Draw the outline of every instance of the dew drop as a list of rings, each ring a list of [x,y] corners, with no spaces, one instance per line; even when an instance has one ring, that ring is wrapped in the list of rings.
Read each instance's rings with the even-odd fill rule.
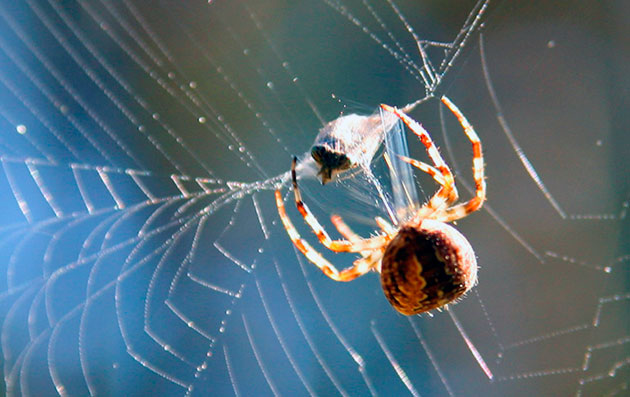
[[[21,124],[16,126],[16,131],[20,134],[25,134],[27,131],[27,129],[25,125],[24,125]]]
[[[547,46],[549,48],[554,48],[556,44],[557,43],[553,40],[549,40],[551,41],[548,41]]]
[[[273,90],[274,88],[274,83],[270,81],[268,82],[266,83],[268,84],[266,84],[268,88]]]
[[[202,116],[198,118],[198,122],[202,124],[204,124],[206,122],[206,118]]]
[[[197,82],[193,81],[189,82],[189,87],[192,89],[196,89],[197,87]]]

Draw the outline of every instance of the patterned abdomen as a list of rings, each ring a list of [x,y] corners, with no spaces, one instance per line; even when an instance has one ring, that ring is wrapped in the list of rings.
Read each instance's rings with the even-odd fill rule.
[[[463,295],[475,285],[477,280],[477,267],[475,255],[468,241],[454,227],[441,222],[425,219],[419,228],[406,226],[401,228],[399,232],[386,248],[381,265],[381,282],[385,295],[394,308],[404,315],[412,315],[436,309],[454,301]]]

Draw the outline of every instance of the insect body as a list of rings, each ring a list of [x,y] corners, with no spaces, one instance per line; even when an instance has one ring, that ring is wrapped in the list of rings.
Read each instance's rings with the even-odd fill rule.
[[[335,252],[351,252],[360,254],[352,266],[340,271],[300,236],[286,213],[281,192],[276,189],[275,196],[279,214],[286,230],[294,245],[327,276],[337,281],[350,281],[372,270],[380,272],[382,288],[391,305],[402,314],[411,315],[424,312],[441,307],[456,300],[472,288],[477,280],[477,264],[473,249],[463,235],[446,223],[460,219],[481,208],[486,196],[486,188],[481,143],[473,128],[458,108],[447,97],[441,97],[442,103],[448,107],[458,120],[472,144],[473,154],[473,171],[476,189],[475,197],[464,203],[456,204],[458,197],[453,175],[439,153],[428,132],[418,123],[398,109],[385,105],[380,105],[384,111],[403,121],[424,145],[433,166],[408,157],[401,156],[401,160],[432,176],[441,187],[428,201],[402,222],[392,218],[391,223],[379,216],[375,220],[381,230],[378,235],[370,238],[361,238],[337,215],[331,217],[332,222],[344,239],[332,240],[302,200],[296,176],[296,158],[292,164],[292,178],[296,207],[325,247]]]
[[[320,167],[318,174],[321,178],[323,184],[330,182],[339,173],[359,165],[368,165],[383,141],[385,134],[396,124],[397,119],[390,117],[383,119],[378,113],[368,116],[353,114],[342,116],[326,124],[320,131],[315,140],[310,154]]]

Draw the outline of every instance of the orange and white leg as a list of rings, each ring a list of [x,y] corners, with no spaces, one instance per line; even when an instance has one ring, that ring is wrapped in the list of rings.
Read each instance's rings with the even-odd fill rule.
[[[282,195],[280,191],[276,189],[275,197],[279,215],[284,226],[290,238],[294,245],[310,262],[314,264],[328,277],[336,281],[350,281],[370,271],[375,266],[369,255],[356,261],[354,266],[344,269],[340,271],[317,251],[306,241],[302,239],[298,232],[292,223],[286,212]]]
[[[415,167],[428,174],[441,186],[445,186],[446,182],[441,172],[437,169],[421,161],[410,158],[403,156],[399,156],[401,160],[406,162]],[[458,192],[455,185],[454,183],[451,187],[451,191],[444,205],[447,206],[457,201],[458,197]]]
[[[454,103],[450,101],[447,97],[443,96],[441,100],[451,111],[455,115],[472,145],[473,155],[473,174],[476,190],[475,196],[467,202],[459,204],[445,210],[442,216],[437,219],[444,222],[453,221],[464,217],[468,214],[481,208],[486,198],[486,185],[484,171],[484,161],[481,142],[473,127]]]
[[[383,255],[386,244],[384,244],[381,250],[377,250],[361,251],[362,258],[357,259],[354,263],[354,265],[361,268],[365,268],[364,265],[379,272],[380,272],[380,261]],[[333,215],[331,218],[331,222],[344,237],[350,241],[355,242],[362,238],[354,232],[342,219],[339,215]],[[395,229],[387,222],[378,216],[376,219],[378,225],[387,233],[389,231],[395,234]]]
[[[427,153],[437,169],[442,176],[444,182],[436,194],[430,199],[428,203],[421,208],[411,221],[413,224],[418,223],[432,213],[439,210],[443,209],[449,201],[449,198],[453,197],[454,183],[454,178],[452,173],[440,154],[429,134],[420,124],[401,111],[388,105],[382,104],[381,108],[386,111],[391,112],[401,119],[414,134],[416,134],[425,147]]]
[[[305,220],[305,222],[309,225],[323,245],[334,252],[359,252],[378,248],[383,245],[384,237],[378,236],[367,239],[361,239],[355,242],[344,240],[332,240],[304,202],[303,202],[297,181],[296,172],[297,157],[293,157],[291,170],[292,176],[292,180],[296,206],[298,210]]]
[[[353,243],[358,243],[363,239],[359,235],[354,232],[342,219],[339,215],[331,215],[331,221],[340,234],[349,241]],[[365,251],[361,251],[360,253],[364,259],[373,251],[367,250]]]

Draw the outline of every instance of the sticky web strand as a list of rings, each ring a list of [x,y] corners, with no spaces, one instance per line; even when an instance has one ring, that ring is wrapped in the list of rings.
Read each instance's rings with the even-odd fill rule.
[[[409,378],[404,370],[397,361],[393,353],[391,352],[382,336],[378,330],[376,326],[376,322],[373,321],[371,324],[371,330],[381,349],[386,356],[391,365],[394,369],[397,374],[408,390],[414,397],[419,397],[420,395],[411,382]]]
[[[483,33],[479,35],[479,42],[480,56],[484,79],[489,94],[496,112],[496,117],[511,146],[529,175],[546,199],[562,219],[587,220],[621,220],[625,218],[626,210],[630,204],[627,200],[621,204],[621,209],[618,214],[572,214],[568,215],[549,191],[516,139],[505,117],[492,82],[486,58],[485,51]]]

